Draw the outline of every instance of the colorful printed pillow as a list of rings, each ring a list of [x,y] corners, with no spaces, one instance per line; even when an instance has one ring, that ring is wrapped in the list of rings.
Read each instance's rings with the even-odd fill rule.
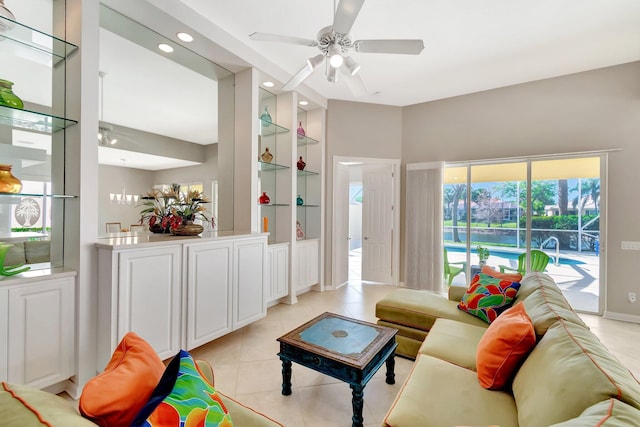
[[[478,343],[476,358],[477,373],[480,384],[483,388],[496,390],[504,388],[511,380],[516,370],[536,344],[536,334],[531,320],[526,312],[524,304],[520,302],[507,310],[494,321],[489,327]]]
[[[221,399],[219,394],[200,371],[192,357],[188,352],[181,350],[169,364],[158,385],[144,408],[140,411],[132,424],[132,427],[186,427],[190,426],[207,427],[233,427],[232,421],[227,409]]]
[[[509,308],[515,297],[520,286],[520,282],[513,282],[492,277],[483,273],[479,273],[473,279],[467,290],[458,305],[459,309],[480,318],[488,323],[492,322],[504,311]]]
[[[114,352],[111,359],[105,368],[104,372],[89,380],[83,389],[79,403],[79,409],[82,415],[101,427],[118,426],[128,426],[148,400],[162,376],[165,369],[164,365],[154,349],[143,339],[132,331],[124,336]]]

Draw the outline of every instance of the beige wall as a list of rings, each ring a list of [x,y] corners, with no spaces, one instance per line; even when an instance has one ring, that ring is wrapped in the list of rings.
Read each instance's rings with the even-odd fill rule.
[[[393,159],[400,159],[402,151],[401,147],[402,133],[402,109],[399,107],[331,100],[328,105],[327,116],[326,147],[326,185],[325,258],[325,283],[330,286],[338,284],[331,284],[332,270],[332,220],[333,204],[332,200],[333,188],[333,156]]]
[[[402,139],[402,162],[459,161],[612,149],[623,149],[609,154],[608,173],[608,238],[602,252],[607,256],[607,288],[606,311],[640,317],[640,302],[633,304],[627,303],[627,292],[634,291],[640,295],[640,282],[634,279],[638,272],[637,266],[640,262],[640,251],[621,251],[621,240],[640,241],[639,213],[640,209],[640,178],[637,170],[640,157],[640,62],[623,65],[411,106],[403,108]]]

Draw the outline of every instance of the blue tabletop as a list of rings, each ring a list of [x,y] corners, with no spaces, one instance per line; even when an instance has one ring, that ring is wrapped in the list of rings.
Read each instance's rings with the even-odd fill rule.
[[[315,345],[323,347],[331,351],[342,354],[355,354],[363,352],[367,347],[378,335],[378,331],[373,327],[353,322],[339,318],[325,318],[314,324],[300,334],[301,340]]]

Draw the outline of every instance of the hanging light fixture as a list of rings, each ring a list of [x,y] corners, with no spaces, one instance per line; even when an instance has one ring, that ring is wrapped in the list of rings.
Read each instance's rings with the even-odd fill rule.
[[[334,68],[340,68],[344,62],[344,58],[342,55],[342,51],[340,47],[337,43],[333,43],[329,46],[327,54],[329,59],[329,64]]]
[[[136,194],[128,194],[124,185],[121,192],[117,193],[109,193],[109,198],[111,203],[116,204],[126,204],[128,205],[133,204],[137,204],[140,196]],[[126,167],[126,159],[122,158],[120,159],[123,163],[122,167]]]

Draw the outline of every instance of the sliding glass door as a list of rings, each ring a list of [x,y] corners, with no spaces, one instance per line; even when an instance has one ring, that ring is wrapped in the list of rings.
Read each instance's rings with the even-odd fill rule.
[[[453,284],[467,284],[484,264],[503,271],[531,270],[531,250],[542,251],[549,260],[543,271],[552,276],[574,308],[581,311],[599,313],[601,309],[600,257],[601,188],[601,167],[603,156],[519,161],[501,163],[457,165],[445,168],[443,193],[444,225],[444,243],[448,262],[464,263],[465,273],[457,275],[453,280]]]

